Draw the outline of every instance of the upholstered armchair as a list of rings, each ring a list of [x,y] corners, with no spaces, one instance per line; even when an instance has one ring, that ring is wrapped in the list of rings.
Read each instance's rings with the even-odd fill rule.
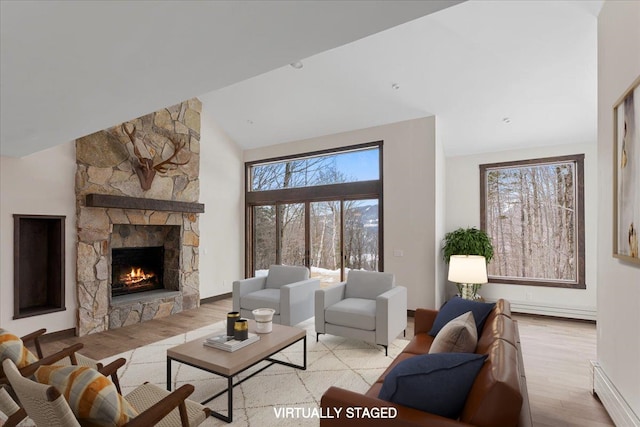
[[[406,329],[407,321],[407,291],[405,287],[395,285],[394,275],[389,273],[352,270],[348,273],[347,281],[329,288],[317,290],[315,294],[315,326],[318,340],[320,334],[329,334],[362,340],[383,346],[388,355],[388,345],[402,332]]]
[[[314,316],[314,292],[319,289],[320,285],[319,279],[309,279],[309,271],[306,267],[296,266],[271,265],[267,276],[256,277],[233,282],[233,310],[239,312],[243,318],[253,318],[252,310],[259,308],[270,308],[275,310],[273,318],[274,323],[293,326]]]

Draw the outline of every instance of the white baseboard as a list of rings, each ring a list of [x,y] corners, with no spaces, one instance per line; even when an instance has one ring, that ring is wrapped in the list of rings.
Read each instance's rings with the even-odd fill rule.
[[[598,362],[592,360],[593,374],[593,391],[598,397],[607,411],[614,423],[618,427],[640,427],[640,420],[618,391],[615,386],[608,377]]]
[[[597,320],[597,311],[595,307],[579,307],[554,304],[540,303],[525,301],[518,301],[510,300],[511,311],[517,313],[521,313],[552,316],[595,321]]]

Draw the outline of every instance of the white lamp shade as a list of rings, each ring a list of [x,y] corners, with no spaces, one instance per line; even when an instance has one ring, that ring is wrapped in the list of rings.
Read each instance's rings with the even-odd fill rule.
[[[483,284],[488,282],[485,257],[477,255],[452,255],[450,258],[449,265],[448,280],[455,283],[470,284]]]

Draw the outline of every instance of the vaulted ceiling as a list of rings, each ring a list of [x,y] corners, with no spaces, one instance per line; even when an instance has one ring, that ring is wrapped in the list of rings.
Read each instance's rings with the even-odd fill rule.
[[[229,85],[439,10],[459,1],[384,1],[380,2],[352,1],[166,1],[38,1],[32,2],[0,1],[1,155],[21,156],[56,145],[176,103]]]
[[[253,148],[436,114],[438,133],[449,155],[531,146],[596,141],[597,17],[602,1],[487,1],[291,2],[287,1],[235,2],[1,2],[1,155],[21,156],[53,146],[198,95],[221,126],[242,148]],[[304,66],[298,70],[287,64],[300,60]]]

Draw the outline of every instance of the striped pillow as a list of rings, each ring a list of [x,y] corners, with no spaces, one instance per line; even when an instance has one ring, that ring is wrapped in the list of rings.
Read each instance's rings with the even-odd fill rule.
[[[8,358],[13,361],[18,368],[24,367],[37,361],[37,357],[25,347],[23,341],[18,337],[1,328],[0,329],[0,362]]]
[[[120,395],[111,380],[92,368],[77,366],[41,366],[35,373],[36,380],[40,383],[51,385],[58,389],[67,401],[73,412],[78,419],[99,426],[121,426],[138,415],[137,411]]]

